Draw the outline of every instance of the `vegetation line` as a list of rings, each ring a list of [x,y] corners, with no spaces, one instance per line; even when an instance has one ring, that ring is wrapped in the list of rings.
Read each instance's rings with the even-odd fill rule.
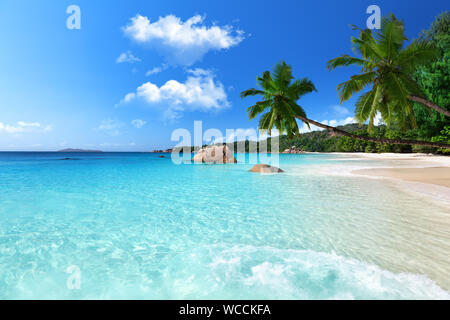
[[[379,143],[393,144],[404,145],[417,145],[434,147],[441,148],[450,149],[450,145],[442,143],[412,140],[396,140],[384,138],[377,138],[361,136],[350,133],[337,128],[326,125],[313,120],[311,120],[301,116],[297,116],[297,118],[305,122],[327,130],[334,133],[338,135],[346,136],[350,138]]]

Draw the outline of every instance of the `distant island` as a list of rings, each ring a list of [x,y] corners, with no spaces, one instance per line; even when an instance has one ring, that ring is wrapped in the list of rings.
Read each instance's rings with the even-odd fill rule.
[[[79,149],[67,148],[65,149],[59,150],[56,152],[77,152],[84,153],[82,152],[89,153],[87,152],[95,153],[104,152],[100,150],[89,150]]]

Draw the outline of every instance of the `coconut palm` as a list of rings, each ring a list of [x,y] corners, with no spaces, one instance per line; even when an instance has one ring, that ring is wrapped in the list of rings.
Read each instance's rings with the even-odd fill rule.
[[[283,61],[275,65],[273,72],[265,71],[262,75],[257,77],[257,82],[260,88],[259,89],[253,88],[241,92],[241,98],[245,98],[249,96],[262,96],[263,99],[247,109],[249,120],[253,119],[262,114],[259,120],[259,128],[268,131],[271,135],[271,130],[275,127],[281,134],[285,133],[291,136],[299,134],[299,128],[297,123],[297,119],[302,121],[309,127],[310,124],[325,129],[338,135],[346,136],[351,138],[380,143],[388,143],[393,144],[430,146],[450,149],[450,145],[441,143],[421,141],[383,139],[356,135],[334,127],[329,126],[307,118],[305,111],[297,102],[304,95],[312,92],[317,91],[313,83],[309,79],[305,78],[293,81],[292,68]]]
[[[404,41],[408,39],[404,36],[404,26],[402,22],[393,15],[383,19],[380,32],[372,32],[372,30],[360,30],[360,38],[352,37],[352,45],[354,50],[361,57],[354,57],[346,55],[328,61],[328,67],[331,71],[337,67],[353,65],[361,67],[361,73],[353,76],[349,80],[338,85],[338,93],[342,103],[366,88],[371,89],[359,97],[356,103],[355,118],[361,123],[369,122],[369,131],[373,126],[374,120],[379,111],[386,125],[395,123],[402,128],[416,127],[416,123],[412,103],[414,101],[445,115],[450,117],[449,111],[427,100],[421,88],[410,75],[421,65],[431,62],[439,55],[439,51],[429,42],[421,40],[415,41],[404,49]]]
[[[241,98],[257,95],[262,95],[264,99],[247,109],[250,120],[255,118],[258,114],[268,111],[261,116],[259,123],[259,128],[268,131],[270,136],[273,126],[280,132],[284,132],[291,137],[299,133],[299,128],[296,119],[297,115],[306,119],[306,114],[302,107],[295,102],[304,95],[317,90],[312,82],[306,78],[299,80],[291,81],[293,80],[291,67],[284,62],[277,63],[274,69],[273,77],[270,71],[264,72],[261,77],[257,77],[257,81],[262,90],[252,88],[241,93]]]

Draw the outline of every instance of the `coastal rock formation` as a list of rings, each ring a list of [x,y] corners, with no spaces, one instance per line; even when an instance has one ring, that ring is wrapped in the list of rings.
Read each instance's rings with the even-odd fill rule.
[[[272,166],[265,164],[258,164],[256,165],[250,169],[250,172],[263,173],[282,173],[285,172],[281,169],[277,167]]]
[[[305,152],[301,150],[302,149],[294,146],[292,146],[292,147],[283,151],[283,154],[300,154]]]
[[[226,146],[211,146],[200,149],[193,158],[193,162],[211,163],[215,164],[228,163],[238,163],[234,156],[233,152]]]
[[[167,149],[165,150],[154,150],[150,152],[152,153],[171,153],[172,151],[172,149]]]

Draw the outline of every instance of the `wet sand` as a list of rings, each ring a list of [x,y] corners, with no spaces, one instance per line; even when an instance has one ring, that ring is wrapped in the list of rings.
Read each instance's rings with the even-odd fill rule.
[[[426,167],[422,168],[380,168],[355,170],[352,173],[363,175],[383,177],[405,180],[408,181],[432,184],[445,187],[450,188],[450,167]]]

